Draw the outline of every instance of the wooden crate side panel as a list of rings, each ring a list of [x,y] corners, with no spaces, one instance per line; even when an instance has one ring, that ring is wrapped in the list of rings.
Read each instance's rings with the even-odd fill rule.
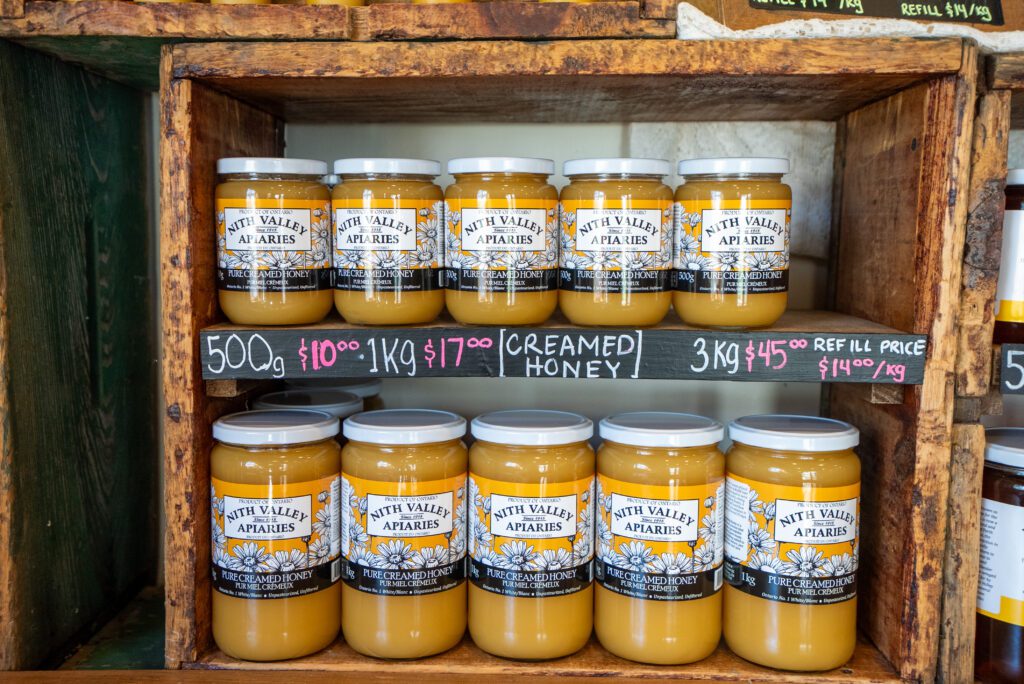
[[[979,575],[980,531],[980,508],[985,445],[985,430],[981,424],[954,424],[947,532],[945,550],[941,633],[937,680],[950,684],[973,681],[974,676],[974,654],[976,602]]]
[[[839,310],[904,330],[930,334],[924,384],[907,391],[904,406],[869,406],[847,388],[832,388],[830,402],[831,415],[849,419],[869,437],[861,453],[864,461],[865,518],[866,540],[864,596],[870,608],[863,612],[865,630],[907,679],[933,679],[938,649],[939,612],[946,514],[953,408],[953,377],[956,355],[956,306],[959,299],[967,205],[955,199],[966,194],[973,127],[976,53],[967,45],[961,75],[941,77],[850,114],[843,129],[847,138],[841,192],[836,304]]]
[[[968,191],[968,207],[967,230],[959,311],[957,361],[955,391],[958,397],[986,397],[990,391],[993,370],[991,345],[994,325],[994,301],[1001,256],[1002,227],[1005,204],[1004,193],[1010,123],[1010,91],[983,91],[979,96],[974,127],[970,185]]]
[[[171,79],[165,61],[161,91],[161,284],[163,303],[163,390],[165,402],[166,548],[166,661],[169,668],[193,661],[210,646],[209,511],[210,422],[230,408],[228,403],[207,398],[199,364],[199,329],[217,321],[213,189],[216,184],[215,161],[224,156],[277,156],[283,153],[283,125],[269,115],[191,81]]]
[[[119,608],[144,582],[152,580],[157,547],[157,440],[152,419],[156,394],[156,349],[149,267],[152,246],[147,226],[143,104],[141,93],[9,43],[0,43],[0,207],[6,263],[5,342],[8,361],[7,396],[12,400],[4,423],[7,488],[10,499],[0,556],[12,556],[17,569],[4,590],[16,593],[14,611],[2,613],[9,642],[2,647],[4,666],[35,667]]]
[[[13,18],[18,18],[24,15],[24,10],[25,0],[0,0],[0,18],[4,19]]]
[[[13,670],[17,665],[16,623],[18,619],[17,563],[11,550],[12,527],[15,499],[12,474],[14,465],[13,461],[14,439],[11,416],[10,359],[9,347],[10,333],[8,309],[8,288],[4,233],[4,212],[0,210],[0,614],[8,617],[0,622],[0,671]]]

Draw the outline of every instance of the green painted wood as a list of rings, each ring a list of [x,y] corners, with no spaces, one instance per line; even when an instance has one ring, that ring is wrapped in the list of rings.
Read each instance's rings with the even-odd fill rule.
[[[10,477],[10,508],[8,548],[0,548],[0,563],[13,563],[12,614],[0,618],[13,621],[11,643],[0,644],[0,661],[24,669],[58,656],[118,610],[153,574],[156,566],[158,451],[155,429],[157,367],[150,266],[154,249],[146,212],[143,94],[15,44],[0,41],[0,227],[6,263],[10,417],[6,436],[11,440]]]
[[[140,592],[111,622],[106,625],[61,665],[60,670],[156,670],[164,668],[164,593],[162,587],[149,587]]]

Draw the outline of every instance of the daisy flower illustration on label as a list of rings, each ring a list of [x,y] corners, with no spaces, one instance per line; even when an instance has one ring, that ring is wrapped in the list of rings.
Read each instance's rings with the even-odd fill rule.
[[[506,596],[534,598],[571,594],[585,589],[591,583],[594,540],[594,481],[592,477],[570,482],[538,484],[510,483],[493,480],[471,473],[468,482],[470,509],[468,528],[471,582],[481,589]]]
[[[392,482],[362,479],[343,471],[341,487],[343,494],[342,523],[345,564],[342,577],[348,586],[366,593],[387,596],[404,596],[434,594],[454,588],[466,579],[466,475],[446,479],[417,482]]]

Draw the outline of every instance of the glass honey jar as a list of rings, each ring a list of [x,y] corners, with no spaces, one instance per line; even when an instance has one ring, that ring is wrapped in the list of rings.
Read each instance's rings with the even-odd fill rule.
[[[977,607],[975,651],[975,677],[984,684],[1016,684],[1024,681],[1024,428],[996,428],[985,431],[987,442],[982,486],[979,584]]]
[[[662,181],[671,171],[670,163],[662,159],[575,159],[564,164],[564,173],[572,182],[562,190],[560,197],[560,222],[561,226],[559,307],[571,322],[580,325],[607,325],[646,326],[658,324],[668,312],[672,298],[668,287],[672,256],[673,197],[671,189]]]
[[[673,279],[673,304],[684,323],[709,328],[753,328],[770,326],[780,318],[787,307],[790,257],[791,189],[780,180],[789,170],[789,160],[772,158],[719,158],[686,160],[679,163],[679,174],[685,179],[675,194],[675,249]]]
[[[311,160],[273,158],[224,158],[217,162],[220,181],[216,188],[217,285],[220,308],[232,323],[243,325],[294,325],[315,323],[324,318],[332,307],[331,271],[330,193],[320,180],[327,170],[326,162]]]
[[[298,378],[285,380],[286,387],[293,389],[331,389],[355,394],[363,400],[363,411],[378,410],[385,408],[384,403],[380,396],[383,383],[381,379],[375,378]]]
[[[1001,261],[998,277],[994,312],[995,318],[993,343],[997,344],[1014,343],[1024,343],[1024,169],[1012,169],[1008,171],[1005,195],[1005,210],[1003,223]]]
[[[467,452],[462,440],[467,425],[464,418],[445,411],[400,409],[366,412],[346,419],[343,432],[348,441],[342,455],[342,546],[344,550],[343,630],[347,643],[360,654],[395,659],[419,658],[442,652],[460,643],[466,629],[466,504]]]
[[[271,661],[295,658],[317,652],[334,641],[341,625],[341,586],[339,496],[340,448],[335,439],[340,427],[336,417],[321,412],[298,410],[267,410],[232,414],[214,422],[212,430],[216,444],[211,452],[212,624],[214,642],[226,655],[243,660]]]
[[[268,409],[291,410],[310,410],[323,412],[335,416],[340,421],[363,410],[363,399],[353,393],[332,389],[291,389],[264,394],[251,403],[254,410]]]
[[[733,445],[726,456],[725,571],[723,632],[728,647],[743,659],[772,668],[799,671],[829,670],[844,665],[853,654],[856,643],[857,572],[859,555],[860,495],[860,462],[853,449],[859,442],[859,430],[841,421],[807,416],[765,415],[737,419],[728,426]]]
[[[593,630],[592,566],[594,523],[594,453],[588,442],[594,432],[591,421],[575,414],[555,411],[511,410],[481,415],[472,421],[472,433],[476,440],[470,451],[469,516],[470,571],[469,630],[474,643],[486,652],[506,658],[541,660],[570,655],[584,646]]]
[[[543,323],[554,311],[558,302],[557,190],[546,179],[555,172],[552,160],[514,157],[479,157],[450,160],[447,168],[456,181],[445,190],[446,213],[445,261],[446,271],[446,306],[455,320],[465,324],[504,325],[526,325]]]
[[[445,296],[441,274],[443,258],[440,239],[444,224],[442,191],[433,181],[442,171],[439,162],[417,159],[355,158],[335,161],[334,169],[342,181],[333,188],[332,199],[334,222],[335,304],[340,314],[351,324],[386,325],[428,323],[439,315],[444,306]]]
[[[602,645],[616,656],[653,664],[684,664],[707,658],[716,648],[721,638],[725,458],[717,447],[725,432],[721,423],[701,416],[663,412],[638,412],[612,416],[600,421],[600,435],[604,440],[597,453],[597,495],[595,581],[595,631]]]

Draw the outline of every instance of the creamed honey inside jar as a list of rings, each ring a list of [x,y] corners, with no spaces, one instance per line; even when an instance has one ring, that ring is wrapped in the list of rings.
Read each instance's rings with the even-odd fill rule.
[[[649,159],[582,159],[565,162],[564,173],[572,182],[561,191],[560,308],[572,323],[583,325],[612,325],[645,326],[658,324],[668,312],[672,297],[668,287],[672,258],[672,229],[673,211],[672,190],[662,181],[672,170],[668,161]]]
[[[342,626],[346,641],[356,651],[373,657],[400,659],[424,657],[448,650],[461,640],[466,630],[466,572],[467,452],[462,440],[467,425],[464,418],[444,411],[401,409],[366,412],[346,419],[343,432],[348,441],[342,455],[342,545],[345,559]]]
[[[673,276],[673,302],[677,313],[686,324],[715,328],[752,328],[769,326],[778,320],[786,309],[789,285],[791,189],[781,182],[782,175],[789,172],[789,160],[772,158],[719,158],[686,160],[679,163],[679,174],[685,179],[675,194],[676,244]]]
[[[594,453],[588,442],[594,430],[591,421],[575,414],[555,411],[515,410],[497,412],[477,417],[471,424],[475,441],[470,452],[469,509],[470,578],[469,603],[469,628],[473,641],[484,651],[506,658],[537,660],[567,656],[583,647],[591,634],[593,623],[592,567],[594,523]]]
[[[319,322],[330,311],[333,301],[330,269],[331,265],[330,192],[320,181],[328,166],[321,161],[277,158],[225,158],[217,162],[220,181],[216,189],[217,285],[220,308],[232,323],[246,325],[293,325]]]
[[[438,162],[414,159],[358,158],[337,160],[333,168],[342,181],[333,188],[335,289],[334,300],[339,313],[350,323],[376,325],[429,323],[443,310],[445,297],[441,275],[443,258],[440,241],[444,223],[442,190],[433,182],[442,169]]]
[[[740,418],[729,425],[729,435],[734,444],[727,454],[724,613],[724,638],[731,651],[754,663],[783,670],[812,671],[838,668],[848,661],[855,649],[860,509],[860,461],[852,449],[860,442],[858,429],[841,421],[805,416],[765,415]]]
[[[543,323],[554,311],[558,302],[557,190],[546,180],[555,171],[552,160],[511,157],[479,157],[450,160],[448,169],[456,181],[445,190],[446,214],[445,261],[446,269],[446,306],[459,323],[493,325],[526,325]]]
[[[340,447],[334,439],[340,428],[338,419],[325,413],[301,410],[264,410],[233,414],[217,420],[212,427],[216,443],[211,454],[212,631],[217,646],[227,655],[244,660],[271,661],[300,657],[319,651],[336,639],[341,623],[339,491]]]
[[[721,423],[704,417],[678,413],[646,412],[615,415],[601,421],[600,432],[603,442],[597,454],[597,534],[595,600],[595,631],[602,645],[613,654],[632,660],[655,664],[680,664],[698,661],[712,654],[721,638],[725,458],[717,447],[725,432]]]

